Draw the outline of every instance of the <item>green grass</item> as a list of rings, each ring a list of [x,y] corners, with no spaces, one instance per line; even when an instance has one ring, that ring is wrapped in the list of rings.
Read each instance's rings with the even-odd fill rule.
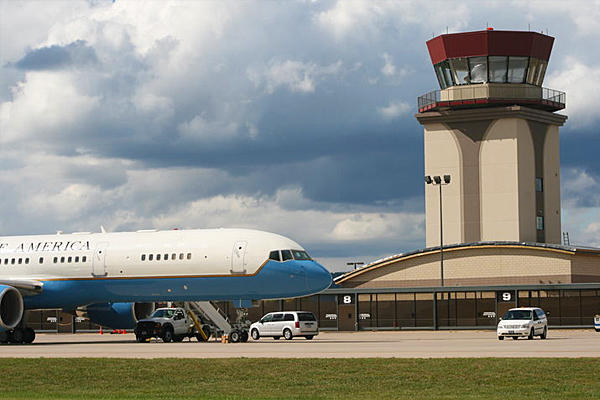
[[[408,398],[412,400],[437,398],[446,399],[600,399],[600,359],[324,359],[230,359],[0,359],[0,398],[27,399],[245,399],[375,399]]]

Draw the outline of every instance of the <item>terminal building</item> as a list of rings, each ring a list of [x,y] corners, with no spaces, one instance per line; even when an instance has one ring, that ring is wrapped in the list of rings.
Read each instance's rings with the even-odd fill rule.
[[[334,286],[319,295],[297,299],[259,302],[259,306],[249,309],[248,319],[255,321],[268,312],[282,310],[303,310],[315,312],[322,329],[351,330],[378,329],[478,329],[495,328],[499,318],[510,308],[518,306],[538,306],[548,312],[550,327],[592,327],[594,315],[600,313],[600,249],[572,246],[561,231],[559,129],[568,118],[557,112],[565,108],[566,93],[542,87],[555,38],[535,32],[489,30],[441,35],[428,41],[427,46],[440,89],[419,97],[416,118],[424,128],[426,248],[381,259],[337,277]],[[89,322],[72,320],[70,316],[46,311],[32,316],[33,328],[65,330],[93,328]],[[234,320],[236,312],[230,304],[220,302],[219,307]]]

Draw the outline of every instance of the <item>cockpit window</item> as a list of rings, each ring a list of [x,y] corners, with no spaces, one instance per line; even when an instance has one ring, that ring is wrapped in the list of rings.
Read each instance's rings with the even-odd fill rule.
[[[270,260],[281,261],[279,253],[279,251],[277,250],[270,252],[269,257]]]
[[[289,250],[281,250],[282,260],[283,261],[289,260],[293,259],[292,254],[293,253]]]
[[[308,255],[306,251],[298,250],[292,250],[292,253],[295,260],[311,260],[310,256]]]

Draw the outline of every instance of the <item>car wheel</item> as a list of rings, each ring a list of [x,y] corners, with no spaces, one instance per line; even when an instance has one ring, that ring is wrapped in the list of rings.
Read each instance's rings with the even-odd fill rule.
[[[184,338],[184,336],[182,335],[176,335],[173,337],[173,341],[176,342],[182,342]]]
[[[293,337],[292,333],[290,329],[286,329],[283,331],[283,335],[286,340],[291,340]]]
[[[248,342],[249,337],[249,333],[246,331],[242,331],[241,336],[241,342],[245,343]]]
[[[533,340],[534,338],[534,328],[532,327],[529,334],[527,338],[529,339],[527,340]]]
[[[498,340],[504,340],[504,336],[498,336]]]
[[[312,335],[308,335],[304,337],[308,340],[312,340],[314,336]]]
[[[172,341],[173,339],[173,330],[170,326],[163,328],[163,332],[161,337],[163,341],[163,342],[168,343]]]
[[[260,338],[260,334],[258,330],[259,329],[253,329],[251,332],[251,336],[253,340],[259,340]]]
[[[547,327],[544,327],[544,329],[542,335],[540,335],[541,339],[546,339],[547,337]]]
[[[235,330],[234,330],[230,332],[229,337],[230,342],[235,343],[236,343],[240,342],[241,338],[241,335],[239,331]]]
[[[280,336],[274,336],[273,339],[275,340],[279,340],[280,338]]]
[[[206,340],[207,342],[211,335],[211,330],[209,325],[205,325],[201,327],[201,328],[205,335],[205,338],[200,332],[196,332],[195,336],[198,342],[204,342],[206,336]]]

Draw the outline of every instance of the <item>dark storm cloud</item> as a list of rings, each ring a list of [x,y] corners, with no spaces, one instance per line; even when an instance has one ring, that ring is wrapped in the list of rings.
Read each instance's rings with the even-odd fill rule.
[[[94,49],[89,47],[84,40],[79,40],[64,46],[54,45],[33,50],[29,52],[20,60],[13,64],[15,67],[25,70],[54,70],[74,66],[82,66],[94,64],[98,61]]]

